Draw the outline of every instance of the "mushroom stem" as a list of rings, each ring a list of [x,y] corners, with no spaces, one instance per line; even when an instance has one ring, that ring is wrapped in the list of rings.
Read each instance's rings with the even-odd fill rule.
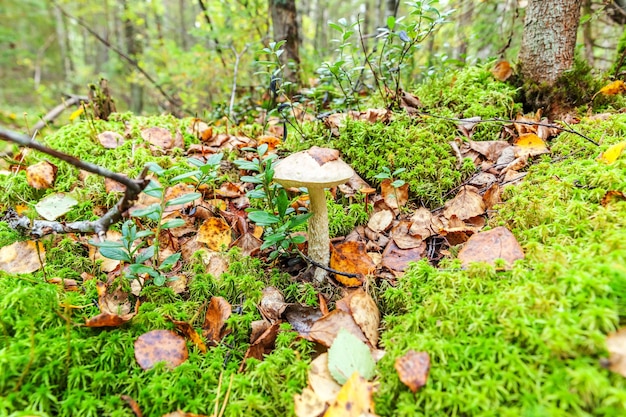
[[[309,257],[323,265],[328,266],[330,257],[330,251],[329,247],[330,243],[328,227],[328,214],[325,195],[324,188],[314,187],[308,186],[310,205],[312,216],[309,220],[308,231],[308,253]],[[327,273],[324,269],[316,267],[314,275],[315,280],[319,282],[324,282]]]

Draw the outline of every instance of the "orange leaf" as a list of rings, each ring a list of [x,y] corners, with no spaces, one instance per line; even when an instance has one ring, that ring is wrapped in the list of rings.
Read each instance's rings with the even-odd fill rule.
[[[147,370],[153,368],[158,362],[165,361],[169,368],[174,368],[186,361],[188,357],[188,353],[185,341],[183,337],[170,330],[153,330],[138,337],[134,344],[135,352],[135,358],[142,369]]]
[[[43,161],[28,167],[26,171],[27,183],[32,187],[36,189],[46,189],[52,187],[56,179],[56,175],[58,168],[53,164],[47,161]]]
[[[502,81],[506,81],[513,73],[511,65],[506,61],[499,61],[491,70],[491,72],[497,80]]]
[[[363,243],[354,241],[349,241],[331,246],[330,267],[338,271],[349,273],[355,273],[364,276],[371,274],[375,270],[375,265],[367,253]],[[336,279],[343,284],[347,286],[360,286],[362,283],[362,279],[336,274]]]
[[[224,329],[225,322],[230,316],[232,312],[232,306],[222,297],[212,297],[206,312],[203,327],[203,336],[207,339],[207,343],[212,346],[216,346],[227,333]]]
[[[616,80],[603,87],[599,90],[599,93],[606,95],[615,95],[620,94],[626,92],[626,85],[624,81],[622,80]]]
[[[231,230],[229,225],[221,218],[212,217],[203,222],[198,231],[196,238],[197,241],[204,243],[212,250],[219,251],[224,247],[228,247],[232,241]]]
[[[190,323],[183,321],[173,319],[170,315],[165,315],[165,317],[173,323],[178,331],[183,334],[186,338],[194,343],[202,353],[207,353],[207,348],[200,336]]]

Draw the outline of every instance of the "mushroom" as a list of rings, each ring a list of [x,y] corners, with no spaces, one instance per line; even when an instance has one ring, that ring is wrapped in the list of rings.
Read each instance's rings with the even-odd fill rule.
[[[324,266],[328,266],[330,255],[330,242],[328,228],[328,215],[324,189],[342,184],[349,180],[354,174],[352,168],[340,159],[338,150],[314,146],[308,150],[295,153],[281,161],[275,166],[274,180],[284,187],[307,187],[309,195],[311,216],[309,221],[308,234],[309,241],[308,248],[308,254],[311,259]],[[314,275],[315,280],[323,282],[327,272],[321,268],[316,268]]]

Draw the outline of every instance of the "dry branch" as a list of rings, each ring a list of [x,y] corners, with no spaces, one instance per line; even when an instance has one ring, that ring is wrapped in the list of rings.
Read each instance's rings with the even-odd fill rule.
[[[64,161],[80,169],[109,178],[126,186],[125,193],[115,206],[96,221],[81,221],[68,223],[51,221],[36,220],[32,222],[27,217],[19,215],[11,208],[1,220],[7,221],[11,227],[36,238],[55,233],[96,233],[102,238],[111,225],[121,220],[124,214],[132,205],[150,181],[145,178],[149,169],[144,169],[137,179],[131,179],[121,174],[110,171],[100,166],[83,161],[77,158],[47,147],[22,134],[8,130],[0,127],[0,139],[9,141],[24,147],[34,149]]]

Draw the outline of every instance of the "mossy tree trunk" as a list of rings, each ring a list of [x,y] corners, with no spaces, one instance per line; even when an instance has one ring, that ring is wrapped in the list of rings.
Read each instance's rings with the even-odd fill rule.
[[[531,81],[537,84],[554,85],[563,72],[571,68],[574,57],[577,31],[579,23],[582,0],[530,0],[527,6],[521,50],[519,56],[519,62],[524,80]]]

